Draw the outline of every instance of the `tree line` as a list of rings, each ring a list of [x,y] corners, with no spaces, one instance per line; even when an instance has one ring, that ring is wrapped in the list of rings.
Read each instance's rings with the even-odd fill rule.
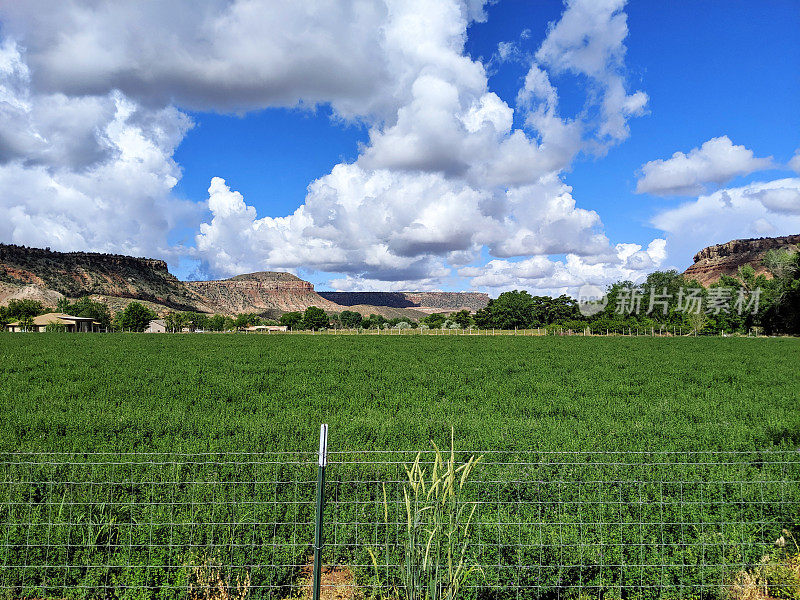
[[[554,298],[547,296],[532,296],[524,291],[505,292],[471,317],[475,326],[483,328],[513,329],[518,328],[559,328],[579,331],[588,328],[596,332],[606,331],[620,333],[632,330],[679,331],[705,334],[761,332],[770,335],[779,334],[800,335],[800,253],[781,250],[771,250],[765,254],[764,265],[772,277],[757,273],[751,265],[741,266],[735,276],[723,275],[716,283],[704,288],[696,279],[688,279],[674,270],[652,272],[642,284],[623,280],[607,287],[604,298],[585,305],[583,312],[577,300],[565,295]]]

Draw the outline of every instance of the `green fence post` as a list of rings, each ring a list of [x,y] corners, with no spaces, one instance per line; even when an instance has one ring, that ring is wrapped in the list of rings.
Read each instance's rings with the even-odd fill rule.
[[[328,428],[328,424],[322,424],[320,430],[320,439],[316,496],[316,523],[314,547],[313,588],[313,600],[319,600],[320,596],[321,564],[322,559],[323,535],[323,514],[325,495],[324,497],[325,468],[327,464],[327,448]]]

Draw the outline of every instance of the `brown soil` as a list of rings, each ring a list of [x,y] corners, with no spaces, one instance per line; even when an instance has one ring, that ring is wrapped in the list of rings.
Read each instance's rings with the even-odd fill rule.
[[[328,567],[323,566],[321,575],[320,600],[363,600],[364,596],[360,589],[356,585],[354,575],[348,568],[339,566]],[[312,596],[313,568],[313,558],[301,570],[300,582],[301,586],[299,598],[303,600],[311,600]]]

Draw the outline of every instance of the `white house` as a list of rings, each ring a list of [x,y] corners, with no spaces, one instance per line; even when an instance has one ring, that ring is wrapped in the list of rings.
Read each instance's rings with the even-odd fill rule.
[[[33,318],[33,325],[27,329],[22,326],[20,321],[13,322],[6,325],[7,329],[12,332],[20,332],[25,331],[42,332],[46,331],[48,325],[54,325],[63,326],[66,331],[71,332],[99,332],[102,324],[89,317],[77,317],[61,313],[47,313]]]
[[[143,331],[146,333],[165,333],[167,330],[165,321],[162,319],[154,319],[150,321],[148,327]]]

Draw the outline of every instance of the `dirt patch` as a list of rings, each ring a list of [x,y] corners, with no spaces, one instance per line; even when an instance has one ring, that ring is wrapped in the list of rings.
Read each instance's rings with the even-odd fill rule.
[[[364,600],[364,595],[356,585],[355,578],[352,572],[347,567],[337,566],[323,566],[321,574],[320,600]],[[299,595],[300,600],[312,600],[313,560],[310,560],[303,568],[301,572]]]
[[[17,285],[9,283],[0,282],[0,303],[7,304],[11,299],[20,300],[32,300],[41,302],[45,307],[54,308],[59,300],[63,295],[58,292],[41,287],[37,285]]]

